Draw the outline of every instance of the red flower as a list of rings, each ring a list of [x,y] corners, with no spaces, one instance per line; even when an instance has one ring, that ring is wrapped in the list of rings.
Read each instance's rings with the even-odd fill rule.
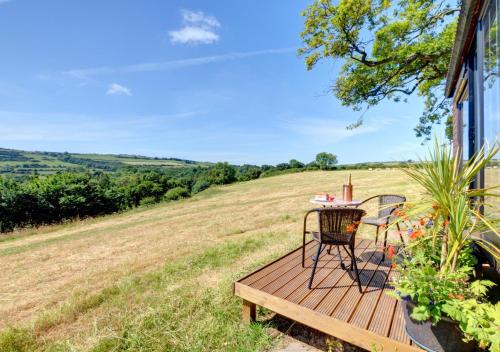
[[[388,247],[388,258],[391,259],[393,258],[395,254],[395,250],[394,246],[390,245]]]
[[[413,231],[410,235],[410,239],[414,239],[419,237],[423,235],[422,231],[420,230],[417,230]]]
[[[348,225],[347,225],[346,229],[348,233],[350,233],[354,232],[357,228],[360,222],[357,221],[352,223]]]
[[[421,226],[424,226],[425,225],[425,221],[422,217],[422,220],[421,218],[419,222]]]

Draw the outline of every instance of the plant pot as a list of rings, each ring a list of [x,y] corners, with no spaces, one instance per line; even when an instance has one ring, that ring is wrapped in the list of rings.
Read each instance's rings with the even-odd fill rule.
[[[411,301],[402,300],[402,307],[406,324],[406,332],[415,344],[426,351],[437,352],[465,352],[474,351],[476,344],[472,342],[466,343],[463,340],[463,334],[456,322],[447,317],[443,317],[436,325],[432,325],[431,320],[423,321],[417,321],[409,317],[415,306]]]

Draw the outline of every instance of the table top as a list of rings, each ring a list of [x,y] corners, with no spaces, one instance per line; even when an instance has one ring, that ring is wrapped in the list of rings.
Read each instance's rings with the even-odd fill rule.
[[[310,203],[318,205],[333,207],[344,207],[357,206],[359,205],[363,202],[359,200],[345,201],[340,199],[336,199],[333,201],[327,201],[315,200],[314,198],[310,199]]]

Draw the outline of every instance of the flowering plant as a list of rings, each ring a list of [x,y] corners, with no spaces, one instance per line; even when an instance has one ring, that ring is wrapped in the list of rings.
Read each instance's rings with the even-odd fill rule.
[[[489,347],[495,351],[500,351],[500,330],[491,324],[500,320],[500,305],[494,306],[486,300],[487,290],[495,283],[485,280],[474,280],[474,267],[476,260],[472,252],[471,235],[486,232],[499,236],[497,225],[500,219],[491,219],[484,216],[481,211],[486,199],[499,196],[488,189],[469,189],[469,186],[478,174],[499,151],[498,144],[487,153],[483,148],[474,158],[462,165],[459,157],[453,154],[447,146],[440,146],[437,142],[429,160],[405,170],[406,174],[424,188],[424,196],[417,202],[405,205],[405,210],[398,210],[393,213],[398,222],[407,223],[407,242],[397,251],[389,246],[388,253],[398,270],[392,279],[396,291],[392,294],[402,299],[410,300],[414,306],[411,316],[414,320],[421,321],[430,320],[435,324],[445,315],[458,322],[467,340],[475,339],[483,347]],[[493,245],[489,244],[486,248],[491,250]]]

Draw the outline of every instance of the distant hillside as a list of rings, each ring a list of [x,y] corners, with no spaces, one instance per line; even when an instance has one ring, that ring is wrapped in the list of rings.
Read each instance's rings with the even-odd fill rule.
[[[211,164],[176,158],[155,158],[137,155],[89,154],[50,152],[28,151],[0,148],[0,174],[8,174],[16,176],[31,174],[36,171],[40,174],[48,174],[60,171],[74,170],[75,171],[90,170],[115,171],[120,168],[129,166],[144,167],[179,168],[198,166],[207,166]]]

